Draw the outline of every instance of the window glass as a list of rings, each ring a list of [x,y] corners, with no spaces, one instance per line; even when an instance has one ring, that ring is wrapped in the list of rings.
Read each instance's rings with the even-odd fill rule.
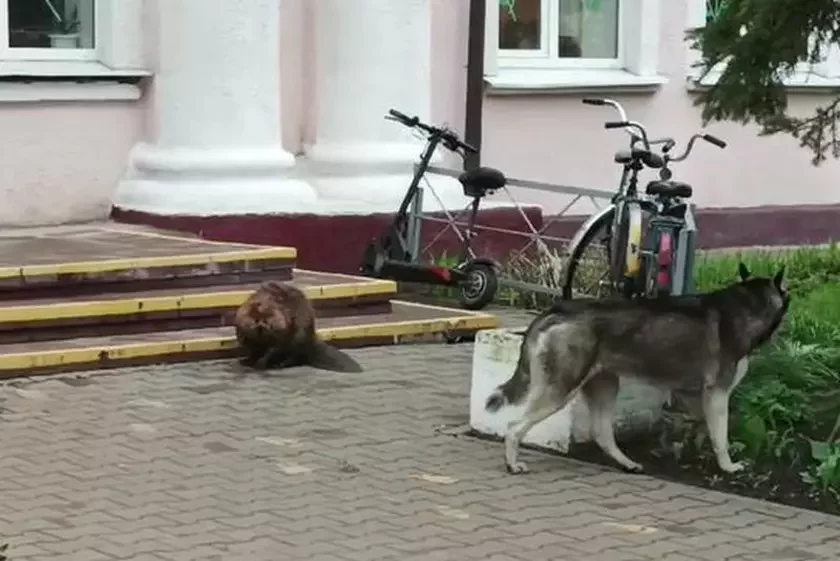
[[[9,47],[14,48],[85,49],[95,48],[94,0],[7,0]]]

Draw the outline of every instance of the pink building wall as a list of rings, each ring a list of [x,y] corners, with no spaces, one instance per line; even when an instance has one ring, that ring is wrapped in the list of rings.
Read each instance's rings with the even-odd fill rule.
[[[125,170],[129,151],[138,140],[156,135],[151,117],[155,96],[154,80],[145,81],[142,99],[133,101],[0,102],[0,190],[4,203],[0,208],[0,225],[33,225],[101,219],[107,217],[111,198]],[[622,133],[603,130],[602,123],[612,117],[609,110],[581,106],[582,94],[551,93],[538,95],[486,95],[484,104],[483,163],[501,168],[510,176],[605,189],[613,188],[618,173],[611,153],[624,146]],[[817,169],[810,165],[810,155],[787,136],[759,138],[755,128],[731,124],[711,124],[706,130],[725,139],[730,146],[722,151],[710,145],[698,145],[691,159],[675,168],[679,178],[695,184],[696,202],[705,207],[818,204],[838,202],[836,178],[840,165],[834,160]],[[685,89],[686,47],[682,40],[686,19],[685,2],[662,2],[660,72],[670,80],[655,93],[631,94],[598,93],[622,101],[633,119],[646,123],[654,134],[684,139],[700,128],[699,110],[691,105],[695,96]],[[282,0],[281,25],[283,140],[285,148],[298,156],[316,138],[313,22],[319,8],[310,0]],[[468,21],[468,0],[432,0],[432,121],[447,122],[463,133],[465,106]],[[156,0],[146,0],[143,26],[146,66],[153,73],[156,66]],[[544,204],[548,213],[561,209],[568,200],[525,191],[516,195],[523,201]],[[805,111],[816,98],[799,93],[792,95],[792,107]]]
[[[511,176],[602,189],[613,189],[620,171],[612,162],[613,152],[626,146],[626,134],[603,129],[603,121],[616,119],[610,108],[595,108],[582,105],[581,99],[585,94],[566,94],[485,96],[482,163],[499,167]],[[809,152],[800,148],[795,140],[787,136],[757,137],[757,128],[733,123],[712,123],[705,130],[727,141],[728,147],[722,150],[704,143],[697,144],[688,160],[674,166],[675,177],[695,185],[695,202],[702,207],[748,207],[768,205],[828,204],[840,202],[837,180],[840,162],[830,161],[817,168],[811,165]],[[605,91],[594,95],[615,98],[624,105],[630,118],[644,123],[654,136],[670,136],[682,143],[701,128],[700,109],[691,105],[696,96],[686,89],[687,45],[683,42],[687,2],[661,2],[661,37],[659,53],[659,73],[670,80],[655,93],[621,94]],[[792,111],[807,111],[815,101],[827,99],[822,95],[795,93],[790,98]],[[533,192],[521,194],[523,200],[546,205],[547,212],[561,208],[549,197]],[[465,12],[467,2],[457,2],[458,8]],[[464,23],[458,33],[466,34]],[[434,60],[443,61],[442,52]]]

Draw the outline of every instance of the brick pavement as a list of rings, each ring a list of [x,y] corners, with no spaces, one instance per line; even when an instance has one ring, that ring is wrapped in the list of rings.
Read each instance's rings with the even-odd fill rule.
[[[11,561],[102,561],[125,559],[136,561],[420,560],[595,560],[600,561],[807,560],[840,558],[840,519],[595,467],[532,451],[523,452],[535,472],[515,478],[503,473],[500,444],[453,436],[467,420],[471,345],[363,349],[352,352],[368,370],[364,375],[333,374],[301,368],[266,376],[241,376],[230,361],[128,369],[103,374],[7,384],[0,388],[0,535],[11,540]]]

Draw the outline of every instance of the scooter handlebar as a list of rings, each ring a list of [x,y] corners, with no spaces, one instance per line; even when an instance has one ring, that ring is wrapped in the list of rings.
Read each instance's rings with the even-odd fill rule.
[[[410,127],[414,127],[420,124],[418,116],[410,117],[401,112],[394,109],[389,109],[389,115],[392,119],[397,121],[406,126]]]
[[[471,153],[478,153],[478,149],[471,145],[461,140],[455,132],[445,128],[441,128],[426,124],[420,121],[418,116],[411,117],[395,109],[389,109],[388,114],[386,118],[396,121],[410,128],[418,128],[431,135],[439,135],[444,145],[449,149],[453,151],[461,150]]]

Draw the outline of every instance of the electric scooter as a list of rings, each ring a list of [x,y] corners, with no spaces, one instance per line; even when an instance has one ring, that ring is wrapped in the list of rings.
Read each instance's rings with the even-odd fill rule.
[[[392,108],[385,118],[422,132],[428,139],[409,187],[391,224],[381,237],[372,241],[365,250],[360,270],[363,275],[371,277],[446,286],[455,286],[459,288],[459,301],[464,308],[472,310],[482,309],[493,300],[498,287],[498,264],[489,258],[470,258],[470,244],[481,199],[506,185],[506,178],[501,171],[488,167],[480,167],[463,172],[458,179],[462,186],[465,196],[473,198],[466,230],[462,237],[462,244],[456,267],[448,267],[419,263],[408,247],[409,207],[418,194],[420,183],[438,146],[442,145],[464,158],[468,153],[476,153],[477,149],[462,141],[455,132],[445,127],[437,127],[421,122],[417,116],[410,117]]]

